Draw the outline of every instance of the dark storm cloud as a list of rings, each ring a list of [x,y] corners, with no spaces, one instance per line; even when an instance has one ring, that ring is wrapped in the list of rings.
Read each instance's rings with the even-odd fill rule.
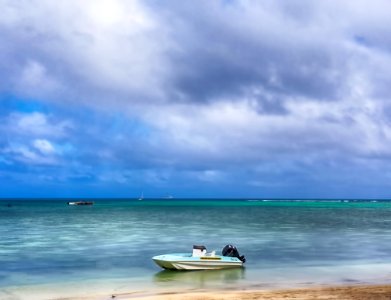
[[[233,97],[242,95],[254,88],[260,88],[269,93],[275,94],[277,99],[285,95],[310,98],[335,100],[338,96],[341,82],[347,71],[345,63],[347,53],[340,44],[334,42],[332,37],[318,35],[327,34],[327,30],[321,31],[314,30],[315,24],[311,17],[312,10],[308,9],[303,12],[309,20],[297,24],[292,18],[299,18],[298,12],[302,10],[292,5],[273,6],[269,5],[255,4],[254,10],[259,12],[260,18],[254,20],[251,10],[251,4],[240,5],[236,3],[223,5],[203,1],[194,6],[184,3],[172,2],[168,5],[157,4],[156,10],[163,10],[164,22],[175,29],[171,34],[171,38],[177,42],[178,51],[173,51],[170,56],[172,64],[173,86],[186,100],[206,102],[222,97]],[[263,20],[262,15],[267,15],[269,19]]]

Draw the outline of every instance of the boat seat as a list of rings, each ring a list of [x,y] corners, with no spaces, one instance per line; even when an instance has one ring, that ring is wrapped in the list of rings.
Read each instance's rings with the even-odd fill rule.
[[[199,257],[204,256],[206,255],[206,251],[207,251],[205,246],[200,246],[194,245],[193,248],[192,256],[195,257]]]

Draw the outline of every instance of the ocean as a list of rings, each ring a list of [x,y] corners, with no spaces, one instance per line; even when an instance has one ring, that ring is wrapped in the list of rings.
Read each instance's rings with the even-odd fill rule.
[[[41,287],[40,291],[67,286],[61,293],[74,292],[87,286],[96,290],[101,288],[113,294],[128,291],[165,290],[180,288],[192,290],[224,288],[231,289],[272,288],[330,284],[391,283],[391,201],[287,200],[269,200],[247,199],[233,200],[217,199],[213,200],[181,199],[110,200],[94,200],[94,206],[68,206],[66,200],[0,200],[0,299],[4,299],[21,289]],[[163,271],[150,259],[153,255],[191,251],[194,244],[207,246],[208,251],[216,250],[218,254],[226,244],[233,244],[247,260],[244,268],[221,271],[203,271],[185,272]]]

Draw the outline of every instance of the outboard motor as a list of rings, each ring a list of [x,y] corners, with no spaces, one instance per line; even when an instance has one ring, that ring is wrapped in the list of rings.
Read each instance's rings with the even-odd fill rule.
[[[242,261],[244,264],[246,261],[244,255],[240,256],[238,251],[236,247],[232,245],[227,245],[223,248],[222,253],[222,255],[225,256],[231,257],[235,257]]]

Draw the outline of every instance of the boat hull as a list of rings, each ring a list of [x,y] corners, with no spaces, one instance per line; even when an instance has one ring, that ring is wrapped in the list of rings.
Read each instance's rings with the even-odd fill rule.
[[[242,267],[244,263],[235,257],[215,256],[210,256],[194,257],[190,254],[183,254],[179,253],[177,254],[172,254],[162,255],[156,256],[152,258],[155,263],[161,267],[165,269],[174,270],[208,270],[225,269]]]
[[[93,205],[94,203],[90,201],[77,201],[73,202],[67,202],[68,205]]]

